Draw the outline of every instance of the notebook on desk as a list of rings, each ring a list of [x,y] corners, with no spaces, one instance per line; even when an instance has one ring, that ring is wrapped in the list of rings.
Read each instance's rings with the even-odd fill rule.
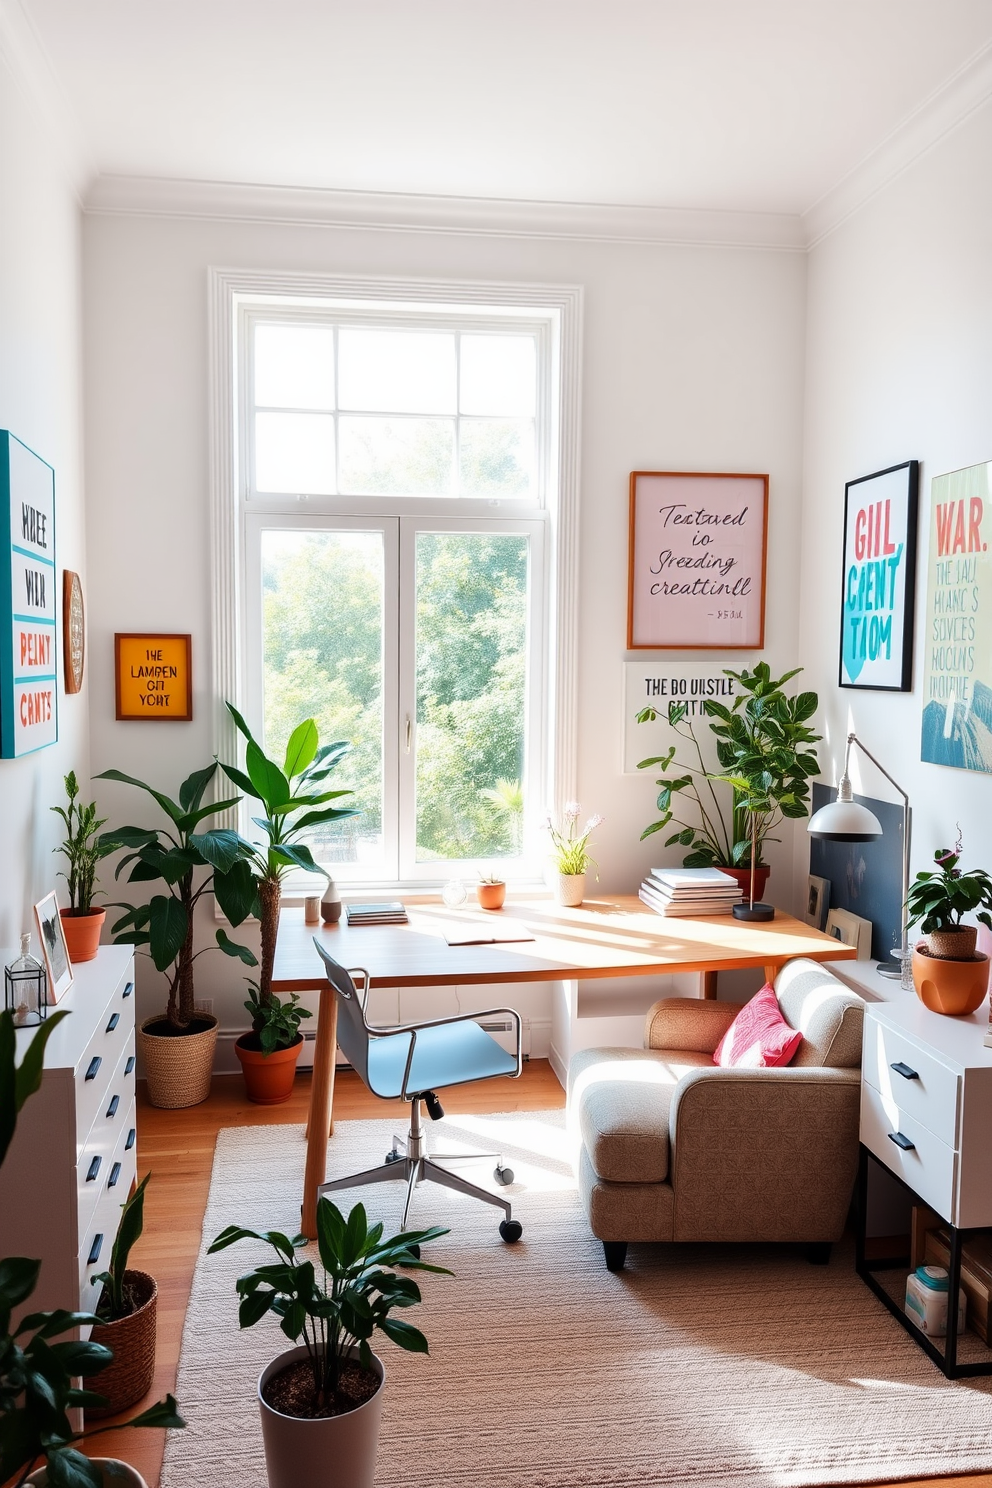
[[[477,921],[461,926],[452,926],[444,931],[444,938],[449,946],[483,945],[525,941],[532,941],[536,938],[525,926],[518,922],[506,920],[492,926]]]

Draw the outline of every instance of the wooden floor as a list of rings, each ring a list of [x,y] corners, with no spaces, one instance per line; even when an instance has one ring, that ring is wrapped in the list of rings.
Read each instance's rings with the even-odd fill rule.
[[[153,1177],[146,1194],[144,1235],[132,1255],[132,1263],[156,1276],[159,1288],[157,1361],[153,1390],[128,1415],[175,1389],[183,1323],[199,1246],[217,1132],[227,1126],[306,1122],[310,1076],[298,1075],[293,1096],[285,1105],[264,1109],[247,1101],[241,1076],[214,1077],[211,1098],[201,1106],[179,1111],[162,1111],[148,1105],[143,1083],[138,1086],[138,1175],[151,1170]],[[528,1061],[519,1081],[502,1083],[497,1090],[490,1080],[444,1092],[444,1106],[451,1114],[482,1113],[498,1110],[537,1110],[563,1106],[565,1096],[547,1061]],[[151,1488],[158,1488],[164,1444],[164,1432],[113,1429],[93,1439],[92,1454],[121,1457],[142,1472]],[[334,1098],[336,1119],[373,1119],[404,1114],[404,1102],[386,1102],[371,1095],[351,1070],[337,1075]],[[932,1488],[992,1488],[991,1474],[927,1480]]]

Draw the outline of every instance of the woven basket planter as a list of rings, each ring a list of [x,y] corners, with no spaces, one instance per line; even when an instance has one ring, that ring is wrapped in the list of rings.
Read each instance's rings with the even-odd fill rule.
[[[965,960],[975,957],[977,942],[977,926],[961,926],[954,928],[929,932],[925,938],[928,955],[934,959]]]
[[[115,1415],[136,1403],[152,1388],[155,1362],[157,1314],[157,1284],[150,1274],[128,1268],[124,1275],[125,1285],[129,1284],[139,1304],[136,1311],[116,1321],[94,1325],[90,1339],[111,1349],[114,1357],[110,1365],[94,1377],[89,1387],[108,1399],[105,1407],[86,1407],[87,1420]]]
[[[138,1043],[144,1066],[150,1103],[157,1108],[176,1109],[189,1107],[205,1101],[209,1096],[218,1029],[217,1019],[211,1015],[198,1016],[196,1022],[203,1027],[201,1031],[175,1035],[156,1034],[153,1030],[167,1024],[167,1019],[160,1015],[144,1020],[138,1032]]]

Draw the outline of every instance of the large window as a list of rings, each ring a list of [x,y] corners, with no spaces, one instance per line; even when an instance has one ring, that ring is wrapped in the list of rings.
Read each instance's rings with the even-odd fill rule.
[[[331,829],[314,829],[313,853],[343,881],[416,882],[487,867],[518,875],[536,872],[542,847],[537,825],[549,800],[548,525],[556,477],[555,316],[491,310],[246,302],[238,318],[239,497],[243,559],[242,701],[277,758],[294,726],[307,715],[317,718],[322,740],[349,739],[354,747],[332,783],[353,788],[362,815]]]

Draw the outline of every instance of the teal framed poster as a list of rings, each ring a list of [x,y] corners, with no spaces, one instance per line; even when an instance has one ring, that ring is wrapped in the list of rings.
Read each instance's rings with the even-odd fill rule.
[[[55,474],[53,468],[8,431],[0,431],[0,758],[16,758],[56,742],[58,731],[55,531]]]

